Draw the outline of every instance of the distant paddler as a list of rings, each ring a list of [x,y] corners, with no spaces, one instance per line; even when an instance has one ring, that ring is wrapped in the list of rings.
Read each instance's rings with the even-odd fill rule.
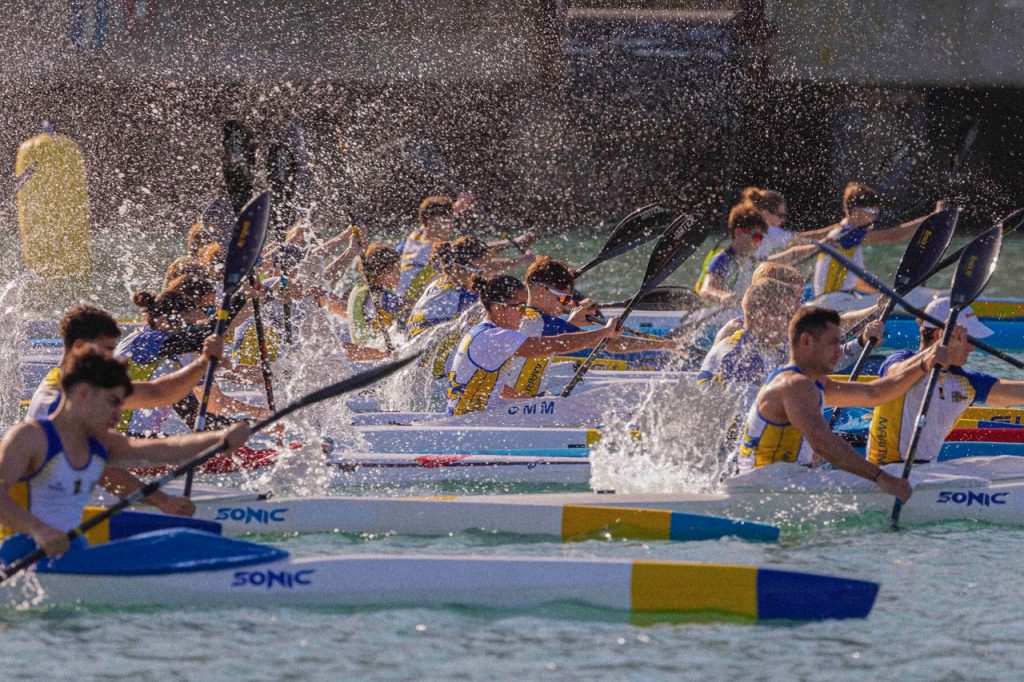
[[[472,328],[462,339],[456,352],[449,378],[447,414],[458,415],[486,409],[497,398],[522,398],[514,392],[513,379],[509,374],[514,358],[547,357],[557,353],[566,353],[592,347],[605,338],[616,338],[622,333],[617,327],[618,318],[614,318],[598,330],[559,334],[552,336],[530,337],[519,330],[527,300],[527,291],[522,282],[511,276],[501,275],[492,279],[479,278],[474,281],[474,288],[484,309],[484,320]]]
[[[405,307],[404,300],[396,291],[401,277],[399,252],[383,242],[375,242],[370,244],[360,257],[358,266],[363,276],[362,281],[355,285],[349,295],[347,313],[352,343],[362,346],[370,345],[382,340],[381,328],[388,329],[393,325]]]
[[[929,216],[923,216],[887,229],[877,229],[876,224],[882,205],[881,197],[876,190],[864,184],[851,182],[844,189],[842,201],[845,217],[828,232],[828,239],[837,244],[837,248],[859,265],[864,266],[863,245],[887,244],[905,240],[913,235],[922,221]],[[822,253],[817,256],[813,278],[813,304],[843,310],[862,308],[871,305],[876,290],[865,284],[853,273],[826,253]],[[940,201],[936,206],[936,210],[941,210],[942,205]]]
[[[826,406],[872,406],[884,404],[898,397],[928,373],[934,363],[948,363],[951,356],[947,347],[936,345],[921,353],[917,362],[904,364],[884,377],[870,383],[838,382],[828,378],[841,354],[840,318],[836,311],[816,307],[803,307],[790,320],[788,331],[790,349],[788,363],[774,371],[760,391],[745,420],[738,456],[740,471],[746,471],[783,462],[795,463],[809,467],[816,466],[819,458],[840,469],[875,483],[882,491],[906,501],[912,495],[908,480],[894,476],[857,454],[849,443],[831,430],[821,411]]]
[[[488,246],[483,240],[473,236],[463,236],[451,242],[436,242],[430,260],[431,266],[442,274],[428,285],[410,313],[407,325],[407,334],[414,336],[434,326],[450,321],[477,302],[478,297],[471,287],[473,277],[485,274],[490,257]]]
[[[519,330],[530,337],[546,337],[579,332],[590,323],[587,317],[596,313],[596,304],[589,299],[575,301],[575,273],[566,263],[541,255],[535,259],[527,271],[525,280],[528,296]],[[509,368],[508,375],[513,394],[520,399],[538,395],[545,370],[552,359],[551,355],[530,357],[516,357]],[[672,339],[658,338],[654,339],[623,335],[611,340],[606,347],[611,353],[631,353],[649,351],[681,352],[678,343]],[[561,318],[567,314],[569,319]]]
[[[927,462],[935,459],[946,437],[962,414],[971,406],[982,403],[994,407],[1002,407],[1024,405],[1024,381],[1003,380],[992,375],[963,367],[975,348],[967,339],[968,335],[981,340],[994,332],[979,320],[972,308],[968,306],[959,314],[957,327],[949,344],[950,366],[942,371],[928,410],[927,419],[917,447],[915,462]],[[923,379],[918,381],[904,394],[874,409],[868,440],[868,457],[871,462],[881,465],[904,461],[914,429],[916,417],[928,382]],[[901,350],[889,356],[878,371],[882,377],[920,362],[923,355],[940,342],[943,330],[923,320],[918,320],[921,340],[919,351]],[[937,320],[947,320],[950,312],[949,296],[933,300],[924,311]]]
[[[785,251],[793,246],[811,244],[815,240],[825,238],[832,227],[827,227],[812,231],[794,232],[785,228],[788,216],[787,205],[783,194],[775,190],[751,186],[744,189],[740,196],[740,204],[748,203],[759,212],[767,227],[762,240],[752,257],[757,261],[765,261],[774,254]]]
[[[68,532],[79,525],[85,507],[109,463],[119,466],[178,463],[224,441],[231,450],[245,444],[251,428],[243,422],[226,431],[213,431],[161,439],[131,439],[113,430],[133,389],[126,365],[105,352],[88,347],[72,353],[63,369],[59,385],[63,396],[61,409],[50,418],[28,420],[12,428],[0,443],[0,537],[8,537],[0,547],[0,561],[9,563],[27,553],[35,545],[52,557],[61,555],[69,549]],[[29,537],[9,538],[12,534],[23,534]]]

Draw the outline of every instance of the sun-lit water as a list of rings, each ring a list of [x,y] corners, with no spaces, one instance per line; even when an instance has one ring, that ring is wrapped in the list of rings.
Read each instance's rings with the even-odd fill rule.
[[[367,679],[533,679],[572,676],[593,679],[858,679],[891,676],[913,679],[994,679],[1024,665],[1024,629],[1016,615],[1024,606],[1024,576],[1018,568],[1024,545],[1021,529],[951,522],[890,533],[883,519],[875,517],[824,527],[786,528],[779,546],[754,545],[732,540],[683,544],[591,541],[565,544],[507,535],[464,533],[444,538],[372,537],[329,534],[265,539],[302,557],[360,552],[602,557],[722,562],[802,570],[875,580],[883,587],[870,619],[805,625],[758,626],[716,623],[639,626],[616,614],[566,604],[519,612],[459,608],[325,609],[124,609],[64,608],[47,612],[0,610],[0,660],[8,677],[172,679]],[[93,276],[97,301],[124,314],[127,290],[155,286],[167,256],[178,248],[171,238],[129,270],[124,264],[133,260],[107,233],[100,236],[112,261]],[[646,255],[641,252],[600,267],[579,284],[601,299],[629,296],[641,277]],[[707,421],[697,422],[679,400],[661,417],[665,445],[683,451]],[[1023,243],[1009,239],[988,294],[1018,295],[1016,262],[1024,255]],[[578,264],[594,253],[602,238],[546,238],[538,248]],[[325,383],[344,366],[324,364],[324,355],[307,357],[292,371],[316,367],[317,377],[283,393]],[[886,278],[896,267],[898,249],[870,250],[867,263]],[[1004,376],[1024,376],[995,361],[978,356],[972,364]],[[539,487],[495,484],[472,492],[535,492]],[[459,490],[450,484],[402,489],[406,493],[443,494]],[[671,282],[691,283],[696,265],[689,262]],[[311,415],[305,425],[313,431],[321,427],[325,414]],[[551,490],[574,490],[572,486],[550,486]]]

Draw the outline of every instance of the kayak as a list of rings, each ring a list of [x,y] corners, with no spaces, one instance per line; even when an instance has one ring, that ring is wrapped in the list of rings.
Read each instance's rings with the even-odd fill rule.
[[[663,619],[723,617],[757,622],[865,618],[870,612],[880,587],[874,582],[746,566],[619,560],[470,556],[388,555],[362,554],[295,559],[282,549],[191,530],[166,530],[72,551],[58,560],[41,562],[37,569],[0,586],[0,600],[9,605],[181,606],[310,607],[470,606],[504,610],[573,603],[604,610],[625,611],[642,618]]]
[[[770,525],[701,514],[678,514],[669,511],[586,505],[519,505],[512,515],[485,502],[475,506],[469,497],[457,505],[446,505],[447,498],[401,498],[336,496],[256,499],[231,496],[223,498],[212,497],[196,501],[196,519],[220,524],[225,535],[241,535],[249,533],[311,533],[338,532],[374,534],[394,533],[421,536],[440,536],[473,530],[520,535],[553,537],[564,541],[590,538],[650,540],[699,541],[731,537],[757,542],[775,542],[778,538],[778,529]]]
[[[530,483],[587,485],[590,479],[590,462],[584,455],[588,450],[565,450],[560,454],[556,451],[541,456],[491,455],[386,454],[354,455],[328,459],[327,463],[335,470],[331,482],[336,485],[391,485],[415,483],[459,482],[464,483]]]

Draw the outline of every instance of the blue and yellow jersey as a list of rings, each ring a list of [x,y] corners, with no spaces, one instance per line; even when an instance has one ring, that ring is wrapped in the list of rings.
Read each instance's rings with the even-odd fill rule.
[[[826,253],[818,253],[812,282],[814,297],[841,291],[852,291],[857,288],[858,278],[841,264]],[[854,228],[844,219],[836,228],[829,232],[827,239],[838,240],[837,249],[860,266],[864,264],[862,243],[870,231],[870,224]]]
[[[513,357],[506,370],[507,383],[518,394],[532,397],[538,395],[544,374],[552,358],[551,356],[529,358]],[[529,337],[551,336],[581,331],[579,327],[563,319],[543,313],[533,308],[527,307],[518,330]]]
[[[410,305],[418,301],[428,284],[440,274],[430,265],[430,258],[434,242],[425,238],[420,230],[416,229],[412,232],[398,245],[397,250],[400,256],[400,277],[398,286],[396,290],[397,295]]]
[[[439,277],[429,284],[413,308],[407,323],[406,332],[411,336],[418,334],[435,325],[450,321],[474,304],[479,299],[475,292],[463,288],[443,277]]]
[[[519,348],[529,337],[519,331],[499,327],[492,322],[484,321],[474,326],[461,340],[449,374],[449,384],[447,410],[447,415],[457,415],[486,409],[492,398],[500,395],[506,383],[503,378],[508,375],[504,370]]]
[[[60,530],[71,530],[81,523],[83,509],[90,499],[93,490],[103,473],[108,456],[104,447],[94,438],[88,438],[89,457],[85,465],[77,469],[69,462],[59,435],[51,421],[45,419],[37,421],[46,433],[47,449],[44,461],[39,468],[23,477],[8,490],[12,498],[19,507],[29,512],[47,524]],[[0,524],[0,539],[14,534],[14,530]]]
[[[60,383],[62,374],[60,367],[54,367],[46,374],[33,394],[27,411],[26,418],[40,420],[51,418],[56,412],[62,401],[62,391]]]
[[[371,288],[363,282],[356,285],[350,293],[347,308],[350,333],[353,343],[366,346],[379,336],[378,321],[384,328],[388,328],[393,324],[402,305],[402,299],[391,292],[378,287],[372,287],[373,296],[371,300]]]
[[[916,451],[915,460],[928,461],[936,457],[946,437],[962,414],[972,405],[985,402],[992,387],[998,382],[998,378],[984,373],[954,367],[940,373],[938,382],[930,404],[926,423]],[[869,432],[868,459],[878,465],[902,461],[908,451],[917,416],[927,384],[927,375],[916,383],[902,396],[874,409]],[[914,351],[900,350],[889,356],[879,370],[879,376],[884,376],[893,365],[914,356]]]
[[[748,412],[741,439],[738,459],[741,470],[747,470],[780,462],[791,462],[811,466],[813,459],[813,450],[800,431],[790,423],[773,422],[761,416],[756,399]],[[765,388],[778,376],[785,372],[802,373],[800,369],[792,364],[776,369],[768,378],[765,384]],[[819,382],[815,382],[818,390],[820,409],[824,404],[824,386]]]
[[[732,248],[728,247],[716,253],[710,254],[706,260],[696,287],[698,294],[710,275],[717,276],[722,282],[725,289],[741,295],[749,288],[755,264],[752,258],[741,258]]]
[[[117,347],[115,355],[128,361],[128,374],[133,381],[150,381],[178,370],[195,359],[195,353],[176,353],[172,347],[173,334],[144,327],[122,340]],[[165,423],[169,420],[178,421],[172,405],[158,408],[147,408],[125,411],[117,429],[136,435],[151,435],[164,432]]]
[[[771,370],[784,362],[786,349],[780,348],[773,352],[760,348],[746,329],[742,328],[714,345],[705,357],[697,376],[697,384],[704,386],[712,383],[753,385],[759,388],[764,383]]]

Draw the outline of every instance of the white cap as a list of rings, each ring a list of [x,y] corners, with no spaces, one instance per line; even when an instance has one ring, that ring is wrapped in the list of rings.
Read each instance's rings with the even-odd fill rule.
[[[969,335],[975,338],[984,338],[993,335],[994,331],[982,323],[973,309],[968,305],[960,313],[957,320],[957,325],[965,327]],[[945,321],[949,319],[950,309],[950,297],[941,297],[933,300],[925,307],[925,312],[934,318]],[[934,328],[936,326],[927,321],[923,321],[925,326]]]

